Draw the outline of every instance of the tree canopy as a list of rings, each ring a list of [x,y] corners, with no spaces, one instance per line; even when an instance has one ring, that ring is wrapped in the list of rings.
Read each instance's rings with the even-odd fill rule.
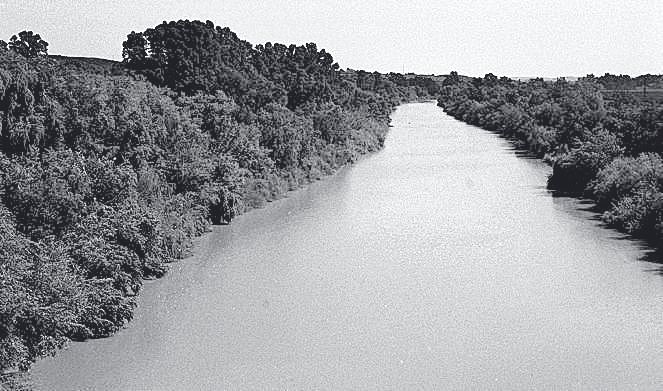
[[[4,41],[0,41],[0,50],[10,50],[26,58],[32,58],[40,56],[44,56],[48,54],[48,43],[42,39],[40,35],[36,34],[31,31],[21,31],[18,35],[13,35],[8,43]]]

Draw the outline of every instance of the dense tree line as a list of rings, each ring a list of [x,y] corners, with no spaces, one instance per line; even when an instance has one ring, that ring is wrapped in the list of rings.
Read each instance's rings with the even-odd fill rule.
[[[632,90],[643,89],[646,91],[647,88],[652,89],[659,89],[663,88],[663,75],[657,75],[647,74],[634,77],[627,75],[619,74],[621,75],[614,75],[606,72],[603,76],[596,77],[593,75],[588,75],[586,79],[591,79],[600,84],[607,90]]]
[[[226,28],[215,27],[211,22],[181,21],[162,24],[144,32],[129,34],[123,46],[124,63],[45,56],[47,45],[37,36],[25,33],[0,49],[0,238],[0,372],[14,368],[26,369],[39,356],[53,353],[68,341],[107,336],[130,320],[143,279],[162,276],[169,262],[187,255],[194,237],[206,231],[211,223],[226,223],[247,209],[257,207],[381,147],[388,128],[388,116],[396,103],[438,91],[428,78],[404,82],[399,76],[340,70],[330,54],[312,44],[301,46],[268,43],[253,47]]]
[[[548,182],[549,188],[568,193],[592,198],[603,212],[604,220],[623,231],[649,240],[660,249],[663,244],[663,131],[663,103],[655,99],[643,99],[633,94],[611,94],[611,89],[627,89],[631,79],[639,83],[642,78],[604,76],[600,78],[589,76],[572,83],[562,79],[551,81],[536,79],[523,82],[489,74],[482,78],[469,78],[453,73],[445,80],[438,103],[449,114],[462,121],[501,133],[552,164],[553,172]],[[655,81],[662,78],[648,75],[646,79]]]

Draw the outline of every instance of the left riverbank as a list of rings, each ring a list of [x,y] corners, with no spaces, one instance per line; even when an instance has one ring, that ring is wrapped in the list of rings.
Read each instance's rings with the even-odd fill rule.
[[[210,224],[228,223],[237,215],[331,173],[382,147],[391,111],[400,102],[434,95],[436,83],[429,79],[340,70],[330,54],[310,43],[304,46],[270,44],[253,47],[226,28],[215,27],[210,23],[179,21],[157,25],[163,39],[174,48],[162,64],[157,61],[163,53],[146,52],[153,61],[137,63],[126,50],[124,63],[95,59],[38,56],[27,58],[10,50],[0,53],[0,110],[3,114],[0,138],[0,235],[0,274],[2,278],[0,310],[0,370],[27,369],[36,358],[55,353],[69,341],[109,336],[130,321],[143,280],[163,276],[169,263],[187,256],[193,239],[209,229]],[[189,45],[197,47],[201,64],[178,63]],[[124,48],[137,45],[136,32],[129,35]],[[192,77],[187,65],[206,70]]]

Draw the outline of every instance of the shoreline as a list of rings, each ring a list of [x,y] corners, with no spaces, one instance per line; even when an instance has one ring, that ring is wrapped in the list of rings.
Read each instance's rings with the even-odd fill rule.
[[[262,204],[245,206],[237,217],[270,207],[271,204],[287,200],[295,194],[302,192],[318,183],[323,183],[349,170],[362,161],[380,153],[384,148],[384,141],[377,150],[363,153],[357,156],[357,158],[347,162],[341,166],[335,167],[333,172],[322,175],[300,183],[296,189],[287,189],[283,192],[270,194],[271,197],[261,199]],[[133,310],[135,315],[140,307],[143,295],[143,290],[149,285],[151,289],[158,289],[157,283],[181,270],[172,270],[179,266],[184,267],[193,259],[204,256],[197,252],[205,249],[200,246],[213,235],[216,227],[223,227],[232,225],[232,221],[224,224],[210,224],[207,230],[200,235],[193,238],[191,247],[187,251],[186,256],[166,264],[166,272],[161,276],[143,279],[143,286],[136,296],[136,305]],[[20,384],[26,380],[21,378],[27,377],[28,388],[30,383],[30,369],[26,372],[18,370],[10,374],[2,375],[10,382],[15,381]],[[275,176],[279,180],[269,183],[276,188],[283,188],[284,178]],[[390,117],[399,105],[414,103],[434,103],[433,99],[414,102],[405,102],[393,107]],[[133,319],[120,328],[116,333],[132,327]],[[92,338],[88,340],[107,339],[112,339],[115,333],[98,338]],[[385,139],[389,129],[389,123],[385,127]],[[86,343],[86,341],[72,341],[68,343]],[[44,356],[37,361],[49,358]],[[67,350],[69,346],[65,346],[62,350]]]

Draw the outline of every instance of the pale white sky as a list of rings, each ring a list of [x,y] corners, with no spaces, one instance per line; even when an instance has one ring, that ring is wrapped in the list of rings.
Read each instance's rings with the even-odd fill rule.
[[[634,75],[646,73],[663,74],[663,0],[637,1],[594,0],[576,1],[517,0],[499,1],[432,1],[416,0],[310,1],[228,0],[171,1],[135,0],[130,1],[54,0],[0,0],[0,39],[5,39],[22,30],[34,30],[50,43],[49,52],[55,54],[121,59],[122,41],[131,30],[142,31],[165,20],[190,19],[211,20],[217,25],[228,26],[242,38],[254,44],[267,42],[296,43],[314,42],[331,53],[343,68],[389,71],[442,74],[456,69],[461,74],[481,76],[489,72],[499,75],[520,76],[582,76],[587,74],[624,73]]]

